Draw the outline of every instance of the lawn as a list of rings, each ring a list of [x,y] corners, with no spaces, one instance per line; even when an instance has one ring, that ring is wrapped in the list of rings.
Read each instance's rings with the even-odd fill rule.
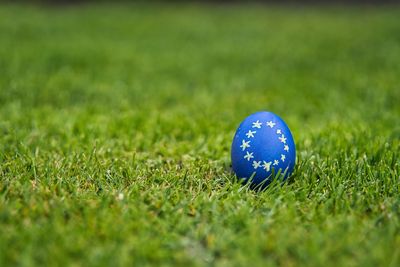
[[[129,5],[19,6],[2,4],[0,8],[0,266],[295,266],[400,266],[400,7],[322,7],[235,5]],[[247,115],[261,110],[269,110],[281,116],[291,128],[297,148],[297,164],[291,180],[282,186],[274,184],[262,192],[253,191],[237,182],[230,170],[230,145],[237,126]]]

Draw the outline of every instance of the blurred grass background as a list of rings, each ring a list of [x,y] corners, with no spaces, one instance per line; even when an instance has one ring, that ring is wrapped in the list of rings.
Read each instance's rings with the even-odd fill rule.
[[[400,260],[399,142],[400,132],[400,28],[398,7],[338,6],[323,7],[297,6],[182,4],[103,4],[70,6],[43,6],[1,5],[0,13],[0,265],[152,265],[210,265],[229,266],[256,265],[398,266]],[[293,132],[298,150],[298,164],[291,183],[282,187],[271,187],[267,192],[257,193],[241,187],[230,172],[230,143],[237,126],[244,117],[259,110],[274,111],[286,121]]]

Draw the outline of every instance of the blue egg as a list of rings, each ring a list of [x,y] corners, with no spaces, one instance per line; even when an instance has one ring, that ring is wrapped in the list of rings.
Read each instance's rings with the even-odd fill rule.
[[[251,178],[252,185],[261,185],[264,187],[269,184],[279,172],[284,180],[292,173],[295,165],[296,155],[295,144],[290,130],[284,121],[274,113],[263,111],[252,114],[247,117],[239,126],[233,139],[231,151],[232,168],[238,178],[244,178],[245,183]]]

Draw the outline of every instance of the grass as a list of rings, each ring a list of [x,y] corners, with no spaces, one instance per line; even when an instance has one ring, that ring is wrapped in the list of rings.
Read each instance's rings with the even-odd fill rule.
[[[323,7],[214,6],[198,5],[165,6],[155,5],[42,7],[2,5],[0,13],[0,266],[125,266],[209,266],[400,266],[400,29],[398,7],[343,8]],[[255,192],[240,185],[230,171],[230,144],[237,126],[247,115],[260,110],[273,111],[285,119],[294,134],[299,161],[290,182],[282,186],[272,186],[263,192]]]

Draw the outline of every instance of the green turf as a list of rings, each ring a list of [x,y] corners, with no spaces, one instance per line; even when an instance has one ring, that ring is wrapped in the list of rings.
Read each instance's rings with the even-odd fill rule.
[[[269,266],[400,266],[400,7],[335,8],[244,6],[107,6],[27,7],[2,5],[0,9],[0,266],[63,266],[149,266]],[[273,111],[285,119],[293,133],[298,151],[298,162],[291,182],[283,186],[276,185],[263,192],[254,192],[236,182],[230,171],[230,144],[237,126],[247,115],[260,110]]]

